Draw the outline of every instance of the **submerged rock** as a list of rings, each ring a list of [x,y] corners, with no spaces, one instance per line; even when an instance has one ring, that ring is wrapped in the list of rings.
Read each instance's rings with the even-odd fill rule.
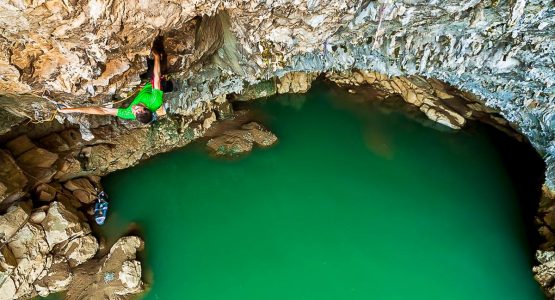
[[[259,124],[255,122],[250,122],[250,123],[242,125],[240,129],[227,130],[220,136],[210,139],[207,143],[207,147],[214,153],[219,156],[230,156],[250,152],[255,144],[262,147],[267,147],[272,145],[277,141],[277,137],[272,133],[264,128]]]

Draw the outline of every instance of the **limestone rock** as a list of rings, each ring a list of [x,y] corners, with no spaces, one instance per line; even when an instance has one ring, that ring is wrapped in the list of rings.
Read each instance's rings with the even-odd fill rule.
[[[89,225],[81,220],[76,212],[71,208],[66,206],[60,202],[56,201],[50,203],[45,218],[41,224],[44,229],[48,243],[51,249],[58,244],[71,239],[89,234],[91,231]]]
[[[8,245],[17,261],[17,265],[10,277],[13,281],[17,289],[14,298],[29,297],[36,293],[32,284],[37,280],[42,273],[52,263],[52,258],[49,254],[49,247],[43,229],[38,225],[30,223],[26,223],[16,234]]]
[[[544,251],[538,250],[536,253],[536,258],[540,264],[540,265],[533,267],[534,277],[546,293],[549,299],[555,298],[555,251]]]
[[[81,163],[77,160],[73,154],[71,154],[63,157],[58,160],[56,168],[57,172],[54,177],[54,179],[60,181],[64,181],[75,177],[82,176],[83,171],[81,165]]]
[[[75,238],[67,242],[60,245],[59,249],[55,249],[55,252],[60,255],[63,255],[67,260],[71,268],[75,267],[87,261],[93,257],[97,252],[99,248],[99,245],[95,237],[89,234],[84,236]]]
[[[81,202],[85,204],[89,204],[93,202],[96,198],[96,194],[94,186],[91,183],[87,178],[79,178],[73,179],[68,181],[64,183],[64,187],[72,192],[73,196]]]
[[[65,257],[56,256],[52,258],[52,262],[47,269],[44,270],[34,283],[34,288],[39,296],[45,297],[52,293],[54,293],[66,290],[70,283],[73,278],[73,275],[70,269],[70,267]]]
[[[252,150],[253,144],[257,144],[259,146],[266,147],[273,144],[277,141],[277,137],[275,135],[264,128],[259,124],[255,122],[251,122],[241,126],[241,129],[234,129],[225,131],[222,135],[211,139],[208,141],[207,146],[212,152],[219,156],[230,156],[249,152]]]
[[[0,193],[0,202],[4,201],[9,203],[14,201],[20,198],[25,194],[23,190],[27,184],[28,181],[27,178],[11,156],[7,152],[0,149],[0,166],[2,166],[0,169],[0,182],[2,182],[3,189],[4,193]]]
[[[249,132],[253,142],[260,146],[267,147],[273,145],[277,140],[277,136],[263,127],[259,124],[255,122],[251,122],[243,125],[241,128]]]
[[[26,173],[30,175],[29,177],[32,181],[32,185],[49,182],[53,177],[57,171],[53,165],[58,160],[58,155],[56,154],[41,148],[34,148],[20,155],[17,159],[17,163]]]
[[[223,156],[230,156],[250,152],[253,146],[253,142],[247,139],[236,136],[223,134],[222,136],[210,139],[207,144],[207,147],[213,151],[216,155]]]
[[[17,159],[17,163],[25,170],[37,167],[38,168],[47,168],[51,167],[58,158],[58,155],[44,149],[40,148],[34,148],[20,155]]]
[[[30,217],[30,221],[36,224],[41,224],[42,222],[45,218],[46,217],[46,213],[43,211],[36,211],[32,213]]]
[[[75,275],[66,295],[66,299],[70,300],[79,299],[90,299],[94,300],[109,299],[117,299],[141,292],[144,288],[141,279],[142,272],[140,262],[136,260],[136,252],[143,249],[143,243],[140,238],[133,236],[121,238],[114,244],[107,255],[100,259],[94,259],[83,264],[73,269]]]
[[[55,199],[55,198],[57,191],[54,187],[48,184],[43,183],[38,186],[35,191],[35,199],[45,202],[49,202]]]
[[[70,149],[75,149],[79,148],[83,146],[83,140],[81,135],[79,131],[74,129],[68,129],[59,133],[60,137],[63,139]]]
[[[66,141],[57,133],[53,133],[44,137],[39,140],[40,145],[49,150],[55,152],[61,152],[70,150],[70,148]]]
[[[14,157],[17,157],[22,154],[36,147],[34,143],[29,139],[27,135],[22,135],[6,143],[6,148],[8,148]]]
[[[15,285],[14,281],[10,277],[14,270],[17,266],[17,261],[14,256],[9,247],[2,247],[0,250],[0,299],[9,299],[16,293]]]
[[[288,93],[305,93],[310,89],[312,81],[318,76],[314,73],[298,72],[291,72],[279,78],[277,84],[277,93],[281,94]]]
[[[0,216],[0,246],[11,240],[18,230],[28,221],[29,215],[28,209],[21,205],[19,205],[10,207],[6,213]]]

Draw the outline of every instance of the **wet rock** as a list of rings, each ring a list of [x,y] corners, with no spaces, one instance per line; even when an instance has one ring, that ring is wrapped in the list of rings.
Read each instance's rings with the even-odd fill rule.
[[[28,181],[27,178],[11,156],[7,152],[0,149],[0,171],[0,182],[2,183],[2,187],[3,193],[0,193],[0,202],[10,203],[22,197],[25,193],[23,190],[27,184]]]
[[[277,140],[277,136],[263,127],[259,124],[255,122],[251,122],[246,124],[242,125],[241,129],[248,131],[253,142],[260,146],[267,147],[273,145]]]
[[[143,243],[141,239],[137,237],[131,236],[119,239],[112,247],[107,255],[100,259],[94,259],[83,264],[73,269],[75,275],[66,295],[66,299],[70,300],[77,299],[117,299],[141,292],[144,288],[141,279],[141,263],[136,260],[136,252],[143,249]]]
[[[221,136],[213,138],[208,141],[207,146],[212,152],[219,156],[231,156],[249,152],[253,149],[253,144],[257,144],[259,146],[266,147],[273,144],[277,141],[277,137],[275,135],[264,128],[259,124],[255,122],[253,122],[242,125],[240,129],[226,130]]]
[[[77,212],[70,207],[68,207],[60,202],[55,201],[50,203],[45,218],[41,224],[44,229],[48,243],[51,249],[58,244],[71,239],[89,234],[91,231],[89,225],[86,223],[79,217]]]
[[[217,155],[222,156],[231,156],[239,154],[246,153],[251,151],[253,146],[253,142],[249,140],[242,137],[231,135],[225,135],[210,139],[207,144],[207,147]]]

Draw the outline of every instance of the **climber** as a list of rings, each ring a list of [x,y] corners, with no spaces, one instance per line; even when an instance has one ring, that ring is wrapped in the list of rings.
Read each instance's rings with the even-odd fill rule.
[[[161,73],[161,55],[163,54],[159,47],[153,47],[154,64],[151,76],[151,81],[144,86],[128,107],[124,108],[89,107],[69,108],[60,108],[58,111],[62,113],[80,113],[98,115],[111,115],[119,117],[123,119],[132,120],[137,120],[142,123],[147,124],[156,120],[157,116],[166,115],[166,110],[163,104],[163,94],[173,90],[173,85],[171,81],[164,80]]]

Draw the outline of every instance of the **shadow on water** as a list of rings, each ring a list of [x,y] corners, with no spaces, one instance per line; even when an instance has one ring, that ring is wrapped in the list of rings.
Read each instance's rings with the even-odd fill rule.
[[[537,264],[534,254],[541,242],[539,234],[534,221],[538,208],[542,192],[541,188],[544,182],[545,176],[545,164],[542,158],[528,141],[520,142],[498,130],[490,126],[485,126],[486,133],[494,146],[510,179],[513,190],[514,189],[518,203],[519,212],[524,226],[525,243],[528,249],[530,264],[533,265]],[[468,130],[473,130],[476,124],[472,124]]]

